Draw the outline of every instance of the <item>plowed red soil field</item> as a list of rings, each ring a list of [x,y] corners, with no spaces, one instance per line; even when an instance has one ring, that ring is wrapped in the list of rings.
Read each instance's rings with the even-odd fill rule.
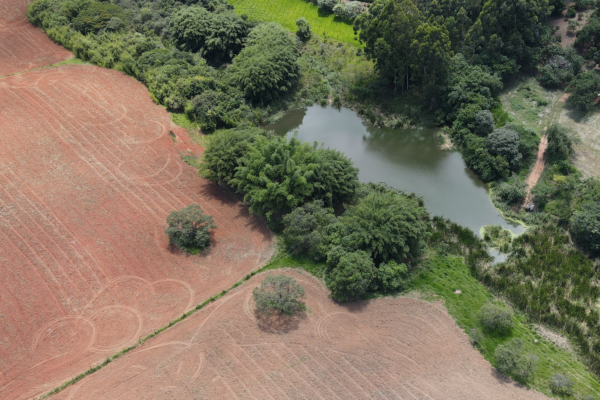
[[[327,289],[314,278],[297,272],[287,271],[304,286],[309,313],[292,321],[256,318],[252,290],[266,275],[258,275],[229,294],[121,358],[54,397],[63,400],[86,399],[94,400],[131,399],[296,399],[418,399],[455,400],[547,399],[542,395],[501,378],[472,346],[442,306],[409,298],[385,298],[364,302],[341,305],[330,300]]]
[[[182,162],[180,153],[201,151],[190,140],[186,132],[172,124],[169,114],[153,102],[143,84],[118,72],[85,65],[73,65],[33,71],[0,79],[0,399],[27,398],[45,392],[167,323],[198,303],[226,288],[267,261],[272,252],[272,235],[261,221],[248,215],[247,209],[231,195],[199,177],[193,168]],[[207,254],[190,256],[170,248],[164,231],[168,212],[197,202],[213,217],[218,227],[214,232],[211,249]]]
[[[41,30],[29,23],[26,17],[28,0],[0,0],[0,77],[6,75],[25,70],[49,65],[72,58],[72,54],[68,51],[55,43]]]

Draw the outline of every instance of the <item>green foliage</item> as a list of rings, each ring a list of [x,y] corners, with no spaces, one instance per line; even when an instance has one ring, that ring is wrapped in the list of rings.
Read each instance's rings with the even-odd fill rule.
[[[257,128],[252,128],[248,129],[235,129],[218,132],[211,137],[204,151],[202,161],[200,172],[207,179],[231,185],[241,158],[248,152],[248,148],[263,131]]]
[[[483,238],[486,243],[491,247],[499,250],[504,253],[509,252],[512,241],[512,232],[500,226],[494,225],[487,225],[482,228],[483,232]]]
[[[496,130],[487,137],[489,153],[495,156],[503,156],[509,163],[512,169],[516,171],[519,167],[522,159],[522,155],[519,151],[519,143],[520,141],[519,134],[515,131],[506,127],[496,129]]]
[[[406,286],[406,280],[408,273],[408,267],[404,264],[399,264],[392,260],[380,265],[375,271],[375,277],[371,284],[372,290],[376,290],[384,292],[393,291],[398,291],[404,289]]]
[[[486,303],[480,310],[478,314],[481,323],[487,331],[505,334],[511,331],[513,327],[513,320],[514,316],[512,311],[508,308],[502,307],[492,303]]]
[[[548,146],[546,150],[546,153],[549,158],[554,161],[567,159],[573,152],[573,143],[567,132],[566,128],[560,125],[555,123],[548,130],[547,136],[548,138]]]
[[[570,396],[573,395],[573,389],[574,383],[572,379],[565,375],[561,374],[553,374],[550,379],[549,385],[553,393],[560,395]]]
[[[576,15],[577,14],[575,8],[571,7],[567,9],[566,16],[568,18],[574,18]]]
[[[266,23],[258,26],[252,30],[248,38],[246,46],[235,59],[230,69],[231,79],[245,94],[247,98],[255,102],[267,102],[289,91],[296,82],[299,68],[297,61],[298,57],[298,51],[288,32],[277,23]]]
[[[294,278],[282,274],[278,275],[269,275],[262,281],[260,286],[256,287],[253,291],[253,296],[258,312],[264,315],[269,315],[276,311],[286,315],[291,315],[306,310],[306,306],[302,300],[305,296],[304,288],[296,282]]]
[[[332,210],[325,208],[322,200],[316,200],[316,201],[302,205],[283,217],[283,223],[284,227],[283,234],[284,243],[289,252],[294,255],[306,255],[315,259],[323,259],[327,251],[328,237],[327,228],[337,222]]]
[[[488,110],[480,110],[475,116],[475,133],[480,136],[487,137],[494,129],[494,119],[492,113]]]
[[[249,32],[249,25],[234,12],[212,13],[202,7],[197,6],[183,7],[173,14],[170,25],[174,40],[181,49],[192,52],[198,52],[211,63],[218,64],[232,60],[240,51]]]
[[[378,266],[392,260],[403,263],[413,261],[419,257],[423,249],[428,230],[427,223],[429,216],[421,200],[390,190],[384,191],[373,191],[359,200],[357,204],[348,208],[344,214],[338,218],[338,223],[333,229],[332,240],[334,244],[340,245],[348,251],[362,250],[371,256]]]
[[[79,12],[72,22],[75,29],[84,34],[95,33],[105,28],[111,19],[118,18],[123,24],[127,17],[122,8],[114,4],[98,2],[92,2]]]
[[[339,3],[333,8],[333,12],[336,16],[340,18],[340,19],[351,20],[355,18],[360,15],[363,9],[363,3],[356,1],[351,1],[346,3]]]
[[[376,274],[375,266],[368,252],[358,250],[356,251],[342,254],[336,264],[335,268],[331,269],[325,276],[325,281],[327,286],[330,290],[333,298],[339,301],[344,301],[359,298],[367,292]]]
[[[525,350],[523,341],[519,338],[515,338],[509,342],[498,346],[494,353],[497,363],[496,367],[501,373],[512,376],[521,382],[526,382],[535,374],[537,367],[537,357],[524,353]]]
[[[173,211],[168,215],[167,220],[168,228],[164,231],[169,237],[170,244],[178,247],[185,251],[192,252],[195,250],[202,250],[210,245],[210,229],[218,228],[213,222],[212,216],[206,215],[200,205],[192,204],[179,211]]]
[[[193,98],[186,109],[187,113],[197,119],[201,126],[204,132],[209,133],[213,132],[217,129],[226,128],[235,128],[240,120],[244,120],[245,114],[251,111],[244,101],[243,94],[238,90],[234,88],[223,88],[226,90],[206,90]]]
[[[566,83],[572,80],[574,76],[574,71],[573,64],[564,57],[560,55],[554,55],[547,60],[545,65],[540,69],[540,83],[547,87],[557,87],[561,84]]]
[[[567,99],[568,103],[583,111],[591,111],[595,106],[594,102],[597,98],[600,91],[600,78],[596,72],[593,70],[588,72],[577,75],[571,82],[567,90],[571,92],[571,96]]]
[[[526,186],[525,182],[516,180],[514,181],[502,182],[495,187],[494,190],[495,195],[497,196],[508,205],[513,205],[522,201],[523,201],[526,195]]]
[[[600,205],[597,201],[592,203],[583,205],[580,211],[575,212],[571,220],[571,230],[578,244],[584,249],[595,255],[600,255]]]
[[[597,48],[600,44],[600,18],[597,16],[592,16],[584,27],[576,34],[577,38],[575,42],[576,46],[584,48],[589,47],[593,47]]]
[[[297,31],[296,34],[300,39],[304,41],[310,39],[310,38],[312,34],[310,25],[306,19],[307,18],[301,17],[296,20]]]
[[[318,7],[325,11],[332,12],[335,7],[339,2],[339,0],[317,0]]]

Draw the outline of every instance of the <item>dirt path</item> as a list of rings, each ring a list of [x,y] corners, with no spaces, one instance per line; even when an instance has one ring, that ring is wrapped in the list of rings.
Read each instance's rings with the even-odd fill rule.
[[[531,189],[536,185],[544,169],[545,165],[544,156],[546,149],[548,145],[548,140],[546,135],[542,136],[538,150],[538,153],[535,165],[525,181],[527,185],[527,193],[524,205],[531,203],[532,199]]]

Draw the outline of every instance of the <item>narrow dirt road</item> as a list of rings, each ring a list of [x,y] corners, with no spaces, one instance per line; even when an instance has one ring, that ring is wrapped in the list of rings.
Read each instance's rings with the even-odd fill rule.
[[[526,180],[527,188],[527,194],[524,202],[524,206],[530,203],[532,199],[531,190],[536,184],[540,177],[543,171],[545,166],[544,157],[545,152],[548,145],[548,140],[546,135],[542,136],[538,151],[536,162],[532,170]]]

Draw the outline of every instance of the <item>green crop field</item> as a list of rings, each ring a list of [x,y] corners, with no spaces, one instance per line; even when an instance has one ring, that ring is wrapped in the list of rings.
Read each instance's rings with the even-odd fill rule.
[[[354,34],[351,22],[341,21],[332,14],[326,15],[314,4],[301,0],[229,0],[229,3],[233,5],[236,12],[240,15],[247,14],[250,20],[255,21],[277,22],[287,29],[293,32],[298,31],[295,22],[298,18],[303,17],[309,22],[313,33],[322,36],[327,36],[337,40],[359,46],[358,40],[354,40]]]

